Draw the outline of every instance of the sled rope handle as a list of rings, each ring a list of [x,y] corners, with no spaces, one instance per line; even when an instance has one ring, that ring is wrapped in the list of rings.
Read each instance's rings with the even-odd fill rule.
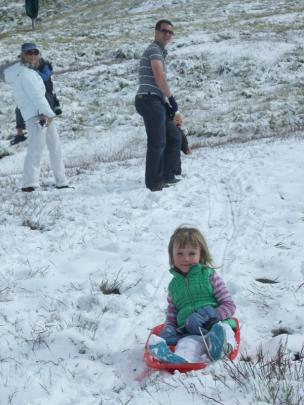
[[[208,346],[206,340],[202,331],[201,327],[198,327],[200,333],[208,355],[212,362],[213,361],[214,361],[213,357],[212,357]]]

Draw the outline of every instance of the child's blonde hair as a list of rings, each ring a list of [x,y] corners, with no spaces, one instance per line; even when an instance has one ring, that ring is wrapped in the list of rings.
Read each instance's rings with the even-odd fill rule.
[[[178,111],[177,111],[174,116],[173,121],[176,125],[181,126],[183,124],[184,118],[183,114]]]
[[[181,120],[182,122],[184,120],[184,116],[181,112],[177,111],[174,116],[174,120],[176,118]]]
[[[189,244],[196,248],[199,247],[200,249],[200,258],[199,262],[208,266],[213,266],[212,257],[210,253],[205,239],[199,230],[195,228],[184,226],[179,226],[174,232],[170,239],[168,247],[169,259],[170,266],[172,267],[174,266],[173,255],[173,247],[174,245],[180,248],[184,248],[188,244]]]

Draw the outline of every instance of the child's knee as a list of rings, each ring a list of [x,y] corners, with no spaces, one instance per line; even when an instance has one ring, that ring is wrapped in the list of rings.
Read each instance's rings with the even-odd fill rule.
[[[182,335],[178,333],[175,327],[171,325],[167,325],[161,330],[159,335],[164,339],[165,339],[167,344],[176,344],[178,340],[182,337]]]

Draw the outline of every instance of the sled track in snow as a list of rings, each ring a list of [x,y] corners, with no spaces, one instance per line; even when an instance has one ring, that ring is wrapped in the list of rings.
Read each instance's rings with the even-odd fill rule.
[[[225,238],[225,243],[221,253],[220,266],[224,273],[228,273],[226,269],[231,260],[229,256],[230,247],[233,243],[237,235],[240,231],[238,223],[242,213],[240,208],[240,204],[242,192],[241,182],[237,174],[242,163],[238,163],[234,165],[233,169],[223,176],[221,174],[223,167],[220,162],[216,163],[213,162],[214,166],[213,170],[220,175],[214,175],[215,184],[208,184],[208,208],[209,212],[208,217],[208,226],[210,229],[217,227],[218,238]]]
[[[237,234],[241,231],[238,224],[240,218],[242,214],[241,205],[241,183],[240,179],[236,176],[232,182],[231,176],[236,174],[237,171],[241,165],[237,165],[223,180],[224,189],[225,191],[230,213],[231,227],[230,233],[227,239],[227,242],[223,254],[223,258],[222,260],[224,272],[227,273],[231,262],[231,259],[229,259],[229,255],[230,247],[235,239]]]

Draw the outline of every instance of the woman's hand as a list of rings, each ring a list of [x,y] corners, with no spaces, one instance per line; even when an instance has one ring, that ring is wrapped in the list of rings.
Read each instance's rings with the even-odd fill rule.
[[[41,127],[48,127],[51,123],[53,119],[53,117],[48,117],[42,114],[41,114],[37,117],[39,117],[39,121],[38,121]]]
[[[51,123],[53,121],[54,117],[48,117],[46,120],[46,127],[48,127]]]

